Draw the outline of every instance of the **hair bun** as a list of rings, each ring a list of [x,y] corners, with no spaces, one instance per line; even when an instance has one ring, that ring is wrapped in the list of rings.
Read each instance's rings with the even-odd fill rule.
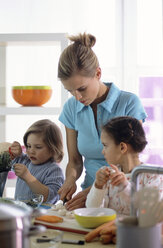
[[[95,36],[94,36],[90,34],[83,33],[83,34],[80,33],[79,35],[73,36],[68,37],[70,40],[78,45],[80,44],[86,47],[89,47],[90,48],[94,46],[96,42],[96,40]]]

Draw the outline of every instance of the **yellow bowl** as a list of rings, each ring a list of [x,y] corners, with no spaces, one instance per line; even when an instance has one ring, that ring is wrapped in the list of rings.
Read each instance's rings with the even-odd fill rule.
[[[98,226],[110,221],[114,220],[116,217],[116,213],[113,209],[105,208],[80,208],[75,210],[74,211],[74,215],[76,220],[82,227],[87,228],[94,228],[98,227]]]
[[[50,86],[13,86],[12,89],[12,95],[15,101],[20,104],[24,106],[40,106],[46,103],[50,98],[52,94],[52,90]]]

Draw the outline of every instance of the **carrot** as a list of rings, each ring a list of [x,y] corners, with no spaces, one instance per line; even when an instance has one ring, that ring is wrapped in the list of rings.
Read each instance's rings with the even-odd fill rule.
[[[114,234],[115,236],[115,233],[116,229],[117,229],[115,225],[111,225],[111,226],[104,228],[100,231],[100,235],[107,234]]]
[[[35,220],[37,220],[45,222],[54,223],[63,222],[63,218],[58,216],[50,215],[41,215],[43,216],[36,217]]]
[[[100,235],[100,231],[104,228],[106,228],[114,224],[115,222],[115,220],[111,220],[113,221],[110,221],[99,226],[91,231],[87,234],[85,236],[85,240],[86,242],[90,242],[95,238]]]
[[[115,245],[116,243],[116,236],[113,236],[112,239],[112,241]]]
[[[100,240],[102,243],[103,244],[107,244],[111,243],[113,235],[112,237],[112,234],[104,234],[100,236]]]
[[[112,234],[115,236],[117,233],[117,228],[116,228],[112,230]]]

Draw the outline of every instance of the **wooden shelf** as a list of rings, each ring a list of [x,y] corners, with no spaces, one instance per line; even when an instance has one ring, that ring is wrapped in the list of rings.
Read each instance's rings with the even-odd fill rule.
[[[30,46],[32,43],[32,46],[55,46],[59,44],[59,48],[61,53],[68,45],[67,33],[9,33],[7,34],[0,34],[0,63],[1,67],[0,80],[0,129],[2,130],[0,133],[0,141],[4,141],[6,138],[6,116],[9,115],[51,115],[55,116],[60,114],[62,108],[64,103],[68,98],[68,94],[62,86],[61,89],[61,106],[57,107],[50,107],[46,106],[36,107],[28,107],[18,106],[14,107],[10,106],[7,106],[6,97],[5,99],[6,91],[6,70],[7,72],[6,63],[6,54],[7,46],[20,46],[24,45],[25,46]]]
[[[50,107],[43,107],[45,106],[35,107],[36,106],[32,107],[33,106],[26,107],[22,106],[18,107],[11,107],[0,105],[0,116],[13,115],[54,115],[55,112],[55,115],[60,113],[61,111],[61,109],[60,108]]]
[[[6,46],[9,44],[21,45],[23,44],[27,45],[31,43],[32,41],[33,45],[35,43],[36,45],[41,44],[47,44],[47,45],[51,43],[58,42],[61,44],[61,50],[63,50],[68,44],[67,38],[66,37],[66,33],[14,33],[12,34],[0,34],[0,46]]]

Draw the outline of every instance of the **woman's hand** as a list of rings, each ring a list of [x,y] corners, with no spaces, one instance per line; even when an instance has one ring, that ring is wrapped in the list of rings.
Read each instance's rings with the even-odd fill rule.
[[[60,199],[63,200],[66,198],[67,202],[68,201],[72,198],[72,196],[76,191],[77,188],[76,181],[71,178],[72,179],[66,179],[64,183],[60,189],[59,188],[58,194],[60,195]]]
[[[90,190],[90,187],[82,191],[77,194],[70,200],[65,204],[67,210],[71,211],[78,208],[82,208],[85,207],[86,199],[88,194]]]
[[[26,177],[27,178],[31,175],[29,171],[25,165],[17,163],[17,164],[14,165],[14,171],[16,175],[17,176],[26,181]]]
[[[72,197],[72,196],[76,191],[77,187],[76,183],[77,179],[81,176],[83,169],[83,162],[82,157],[79,152],[77,146],[77,135],[78,135],[76,131],[65,127],[66,129],[66,134],[67,144],[68,154],[69,160],[66,169],[66,179],[64,183],[60,189],[59,188],[58,194],[60,195],[60,199],[62,200],[66,199],[68,202]]]
[[[111,174],[110,175],[109,179],[111,180],[110,184],[111,182],[111,185],[115,186],[119,186],[120,184],[124,186],[128,185],[127,184],[127,180],[126,175],[122,172],[118,170],[117,166],[113,165],[110,165],[113,170],[114,168],[115,172]]]
[[[20,156],[22,152],[22,148],[19,142],[15,141],[14,141],[10,147],[10,152],[12,155],[12,159],[14,159],[16,157]]]

